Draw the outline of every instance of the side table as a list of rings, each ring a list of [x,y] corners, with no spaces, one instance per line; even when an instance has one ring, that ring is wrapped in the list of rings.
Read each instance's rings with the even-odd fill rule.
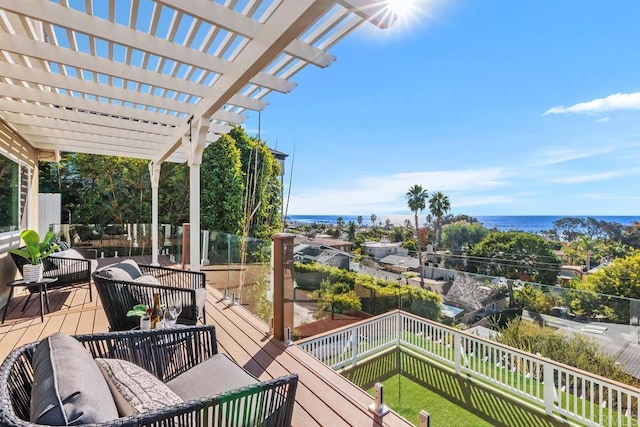
[[[9,297],[5,306],[2,321],[2,325],[4,323],[10,302],[14,292],[14,288],[19,287],[23,287],[38,286],[40,305],[40,313],[41,321],[44,322],[44,306],[46,300],[47,311],[49,311],[49,300],[47,290],[47,285],[57,281],[57,277],[50,278],[43,278],[39,281],[35,282],[27,282],[23,279],[16,280],[8,283],[7,285],[10,289]],[[22,312],[24,312],[31,295],[29,295],[22,308]],[[44,301],[43,298],[43,292],[44,294]]]

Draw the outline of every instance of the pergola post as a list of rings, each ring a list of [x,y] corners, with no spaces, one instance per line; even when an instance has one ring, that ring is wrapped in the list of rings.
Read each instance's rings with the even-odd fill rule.
[[[161,163],[155,162],[150,162],[149,167],[152,191],[152,221],[151,230],[152,252],[152,265],[159,266],[158,254],[159,252],[158,225],[159,227],[158,218],[158,202],[159,180],[161,167]]]
[[[206,146],[206,138],[209,128],[209,123],[201,118],[194,125],[193,120],[189,120],[190,128],[189,134],[182,138],[184,143],[188,146],[189,158],[188,162],[189,168],[190,198],[189,197],[190,225],[190,271],[200,271],[200,171],[200,167],[202,160],[203,151]]]

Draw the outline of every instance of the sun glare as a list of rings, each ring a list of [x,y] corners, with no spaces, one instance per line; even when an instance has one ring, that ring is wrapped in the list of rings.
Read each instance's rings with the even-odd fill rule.
[[[418,12],[420,0],[387,0],[387,7],[390,11],[398,16],[398,19],[403,21],[410,17],[414,15]]]

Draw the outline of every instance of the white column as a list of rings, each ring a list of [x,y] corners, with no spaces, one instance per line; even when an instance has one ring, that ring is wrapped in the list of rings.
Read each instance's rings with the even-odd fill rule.
[[[189,158],[188,162],[190,170],[189,178],[190,186],[190,265],[191,271],[200,271],[200,168],[202,160],[203,151],[206,145],[206,138],[209,127],[209,123],[201,118],[195,123],[191,122],[192,131],[190,141],[188,135],[183,138],[183,145],[186,140],[189,150]]]
[[[152,190],[152,228],[151,233],[152,241],[152,265],[159,266],[158,255],[159,248],[158,233],[158,202],[159,180],[161,167],[161,163],[151,162],[149,166]]]

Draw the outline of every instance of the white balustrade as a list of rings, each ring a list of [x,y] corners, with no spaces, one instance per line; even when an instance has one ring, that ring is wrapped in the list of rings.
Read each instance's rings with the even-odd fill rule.
[[[638,415],[640,411],[640,390],[632,387],[567,366],[543,357],[522,351],[485,339],[400,311],[395,311],[332,332],[296,343],[301,348],[321,361],[336,370],[356,365],[364,359],[369,358],[384,350],[400,346],[441,364],[448,366],[457,374],[486,385],[491,386],[519,399],[525,400],[538,406],[548,414],[555,414],[580,423],[591,425],[640,426]]]

